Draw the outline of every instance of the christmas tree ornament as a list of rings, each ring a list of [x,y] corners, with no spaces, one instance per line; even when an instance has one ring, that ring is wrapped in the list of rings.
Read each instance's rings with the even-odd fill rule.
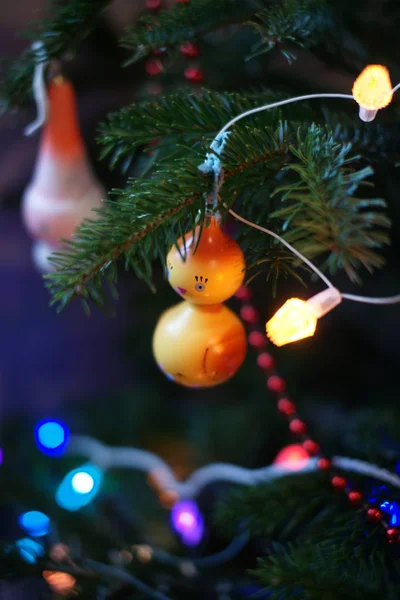
[[[291,444],[280,450],[274,460],[274,464],[281,465],[286,468],[292,471],[302,470],[309,461],[309,453],[305,450],[301,444]]]
[[[161,61],[157,59],[151,59],[146,62],[145,68],[148,75],[152,76],[156,76],[160,74],[163,70],[163,66]]]
[[[388,106],[392,99],[393,95],[392,84],[390,78],[389,72],[386,67],[379,65],[368,65],[360,74],[354,83],[352,91],[353,97],[359,105],[359,116],[362,121],[369,122],[374,120],[378,110]]]
[[[342,301],[342,294],[335,288],[331,287],[305,301],[297,298],[290,298],[266,324],[266,329],[268,337],[276,346],[280,346],[313,336],[315,332],[318,319],[337,306]]]
[[[51,270],[52,266],[48,259],[49,255],[59,248],[60,239],[70,239],[76,229],[83,219],[88,217],[95,218],[96,214],[92,210],[101,207],[104,190],[96,179],[89,164],[78,123],[75,94],[71,83],[58,75],[48,86],[48,114],[42,136],[37,162],[32,180],[24,194],[22,206],[23,221],[28,231],[35,240],[33,251],[34,260],[40,270],[45,271]]]
[[[193,83],[200,83],[203,81],[204,77],[204,73],[200,68],[196,67],[189,67],[185,69],[184,74],[185,78],[189,81]]]
[[[240,286],[244,277],[245,264],[243,254],[238,244],[221,230],[219,219],[207,217],[207,221],[202,231],[199,226],[178,240],[177,245],[170,250],[167,257],[168,278],[171,286],[186,301],[167,310],[158,321],[153,338],[153,350],[156,361],[161,370],[172,380],[189,387],[209,387],[225,382],[234,375],[243,362],[246,351],[246,337],[243,325],[237,316],[221,303],[234,294]]]
[[[186,58],[195,58],[199,56],[200,52],[200,51],[197,45],[192,42],[187,41],[183,44],[180,49],[181,54]]]
[[[225,382],[235,374],[243,362],[246,352],[246,337],[243,325],[240,320],[232,311],[222,304],[206,305],[196,305],[189,302],[182,302],[164,312],[159,320],[154,333],[153,342],[153,350],[156,361],[159,367],[170,379],[187,387],[210,387]]]
[[[244,256],[239,246],[235,241],[222,231],[220,223],[217,219],[212,218],[207,226],[201,231],[199,227],[178,240],[177,247],[173,247],[167,256],[168,279],[171,286],[178,294],[191,303],[205,305],[221,303],[234,295],[241,285],[245,274],[245,263]]]

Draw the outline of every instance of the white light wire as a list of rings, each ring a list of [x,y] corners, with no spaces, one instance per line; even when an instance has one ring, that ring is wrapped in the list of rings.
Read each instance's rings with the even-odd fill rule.
[[[322,94],[314,94],[299,96],[254,108],[244,112],[231,119],[219,132],[211,145],[212,148],[224,133],[234,124],[246,117],[254,114],[291,103],[318,98],[331,98],[354,99],[353,95],[321,93]],[[308,259],[276,233],[244,218],[231,209],[229,209],[229,213],[236,219],[247,225],[264,233],[278,240],[313,270],[326,284],[330,289],[335,287],[331,281]],[[348,300],[367,304],[384,305],[395,304],[400,303],[400,295],[379,298],[367,297],[341,293],[341,297]],[[392,90],[393,94],[400,88],[400,82]]]
[[[307,460],[302,468],[295,471],[282,464],[276,464],[256,469],[250,469],[226,463],[213,463],[195,470],[185,481],[178,481],[169,465],[157,455],[144,450],[126,447],[110,447],[91,437],[74,435],[70,439],[67,449],[68,455],[82,455],[104,471],[116,468],[125,468],[143,471],[151,476],[163,490],[174,490],[183,498],[196,498],[205,486],[218,481],[222,481],[249,486],[273,481],[282,477],[299,473],[314,472],[318,470],[318,459],[312,458]],[[400,477],[386,470],[365,461],[337,456],[332,459],[333,466],[345,471],[349,471],[387,483],[400,490]]]

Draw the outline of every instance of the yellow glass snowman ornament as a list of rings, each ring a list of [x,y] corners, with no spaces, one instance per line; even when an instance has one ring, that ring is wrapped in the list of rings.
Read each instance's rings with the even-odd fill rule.
[[[232,296],[240,287],[244,279],[245,263],[243,254],[238,244],[223,232],[217,219],[213,218],[204,227],[199,241],[200,231],[199,227],[178,241],[179,249],[173,246],[167,257],[168,276],[170,285],[185,300],[166,311],[160,317],[153,336],[153,350],[158,366],[170,379],[187,387],[210,387],[225,382],[235,374],[243,362],[246,352],[246,337],[244,328],[239,318],[221,302]]]

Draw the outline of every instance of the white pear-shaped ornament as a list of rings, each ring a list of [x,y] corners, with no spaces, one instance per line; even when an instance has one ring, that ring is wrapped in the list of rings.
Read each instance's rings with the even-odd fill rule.
[[[28,231],[35,241],[33,248],[33,258],[38,269],[45,272],[53,269],[52,263],[48,259],[50,254],[58,249],[62,238],[70,239],[77,227],[85,217],[96,218],[96,213],[92,210],[100,207],[104,196],[104,190],[97,180],[90,166],[78,123],[75,93],[72,84],[62,77],[57,77],[48,86],[48,117],[43,130],[39,153],[32,180],[24,194],[22,206],[23,221]]]

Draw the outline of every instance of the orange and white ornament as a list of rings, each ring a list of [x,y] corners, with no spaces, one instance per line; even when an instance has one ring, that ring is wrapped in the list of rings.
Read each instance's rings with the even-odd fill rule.
[[[34,261],[39,270],[46,272],[52,269],[52,264],[48,259],[50,254],[58,249],[61,239],[70,239],[84,218],[96,218],[93,209],[100,208],[104,194],[104,190],[97,180],[90,166],[78,122],[75,94],[72,84],[61,76],[57,76],[50,83],[47,90],[48,100],[48,110],[40,144],[39,152],[32,180],[25,191],[22,206],[23,223],[34,240],[33,253]]]
[[[168,254],[167,261],[169,283],[178,294],[184,298],[183,302],[165,311],[158,321],[153,338],[153,350],[158,366],[170,379],[187,387],[210,387],[225,382],[235,374],[243,362],[246,352],[246,334],[240,319],[222,303],[234,294],[243,282],[245,267],[244,256],[238,244],[222,231],[219,221],[212,218],[200,233],[199,227],[178,241],[178,248],[173,247]]]

